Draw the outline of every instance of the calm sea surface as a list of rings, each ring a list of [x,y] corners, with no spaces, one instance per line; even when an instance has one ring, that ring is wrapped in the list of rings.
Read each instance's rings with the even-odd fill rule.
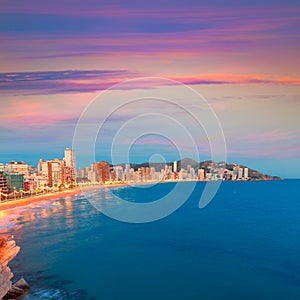
[[[158,299],[300,299],[300,180],[287,180],[268,182],[224,182],[214,199],[205,209],[198,209],[199,196],[205,183],[198,183],[194,192],[184,205],[169,217],[148,224],[129,224],[110,219],[96,210],[83,196],[75,196],[50,202],[45,201],[17,210],[11,210],[9,215],[2,216],[2,231],[14,234],[16,242],[21,246],[21,251],[10,265],[17,279],[22,275],[30,284],[32,292],[23,299],[137,299],[141,300]],[[174,183],[163,183],[149,189],[139,188],[122,188],[112,191],[123,198],[139,202],[147,202],[164,195],[174,187]],[[186,183],[181,183],[183,190]]]

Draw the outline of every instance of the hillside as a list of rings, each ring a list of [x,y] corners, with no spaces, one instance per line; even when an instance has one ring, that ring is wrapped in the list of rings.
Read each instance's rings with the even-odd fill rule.
[[[204,169],[208,173],[213,172],[213,169],[224,168],[229,171],[233,171],[234,167],[238,166],[243,169],[248,168],[248,172],[249,180],[282,180],[282,178],[275,176],[264,174],[247,166],[243,165],[239,165],[230,163],[220,162],[213,162],[212,160],[200,162],[198,162],[190,158],[186,158],[177,161],[177,170],[192,168],[197,172],[200,169]],[[142,167],[145,168],[150,167],[154,167],[155,171],[159,172],[160,170],[165,168],[165,165],[172,166],[174,162],[160,163],[153,163],[146,162],[138,164],[130,164],[130,167],[134,169],[135,171]],[[125,168],[125,164],[121,164],[122,167]]]

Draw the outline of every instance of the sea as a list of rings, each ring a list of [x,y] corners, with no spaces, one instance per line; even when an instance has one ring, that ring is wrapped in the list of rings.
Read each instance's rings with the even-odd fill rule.
[[[112,219],[99,211],[82,195],[69,196],[51,201],[47,200],[1,213],[0,233],[12,234],[21,249],[18,255],[10,264],[16,280],[23,276],[32,288],[23,300],[46,299],[114,300],[193,299],[209,300],[262,299],[300,299],[300,180],[282,180],[284,181],[223,182],[214,199],[204,208],[200,209],[198,205],[205,183],[198,182],[193,192],[183,205],[167,217],[148,223],[127,223]],[[141,186],[110,189],[111,193],[129,201],[147,203],[168,194],[177,183],[162,183],[146,188]],[[187,184],[181,181],[180,188],[185,189]],[[100,193],[97,200],[101,201]]]

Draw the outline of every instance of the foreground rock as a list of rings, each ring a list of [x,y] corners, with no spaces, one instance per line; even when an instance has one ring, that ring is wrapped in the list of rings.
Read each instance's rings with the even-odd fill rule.
[[[8,264],[18,253],[20,249],[16,244],[14,240],[7,240],[2,238],[0,241],[0,299],[15,299],[19,297],[30,289],[26,281],[22,278],[17,282],[13,286],[11,281],[13,274],[8,266]]]

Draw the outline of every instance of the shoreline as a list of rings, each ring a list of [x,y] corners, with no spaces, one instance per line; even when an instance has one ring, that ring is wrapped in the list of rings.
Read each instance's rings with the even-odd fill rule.
[[[66,189],[61,191],[35,195],[14,200],[9,200],[4,202],[0,202],[0,212],[25,206],[41,201],[46,200],[52,201],[56,200],[65,196],[71,196],[79,194],[84,194],[84,191],[90,191],[105,188],[116,188],[120,187],[129,186],[150,185],[157,184],[158,182],[140,182],[135,184],[129,183],[123,183],[103,185],[103,184],[87,186],[78,187],[71,189]],[[178,181],[161,181],[159,183],[180,182]],[[271,180],[249,180],[252,181],[273,181]],[[243,182],[241,181],[229,181],[232,182]],[[198,179],[194,181],[199,181]],[[206,180],[202,182],[207,182]]]
[[[100,185],[86,186],[80,187],[80,186],[73,189],[68,189],[61,191],[55,192],[36,195],[31,196],[17,199],[15,200],[10,200],[3,202],[0,203],[0,211],[3,211],[30,205],[30,204],[45,200],[53,201],[63,197],[72,196],[79,194],[84,194],[85,191],[89,191],[96,190],[103,188],[113,188],[118,187],[127,186],[127,184],[103,185],[98,184]]]

